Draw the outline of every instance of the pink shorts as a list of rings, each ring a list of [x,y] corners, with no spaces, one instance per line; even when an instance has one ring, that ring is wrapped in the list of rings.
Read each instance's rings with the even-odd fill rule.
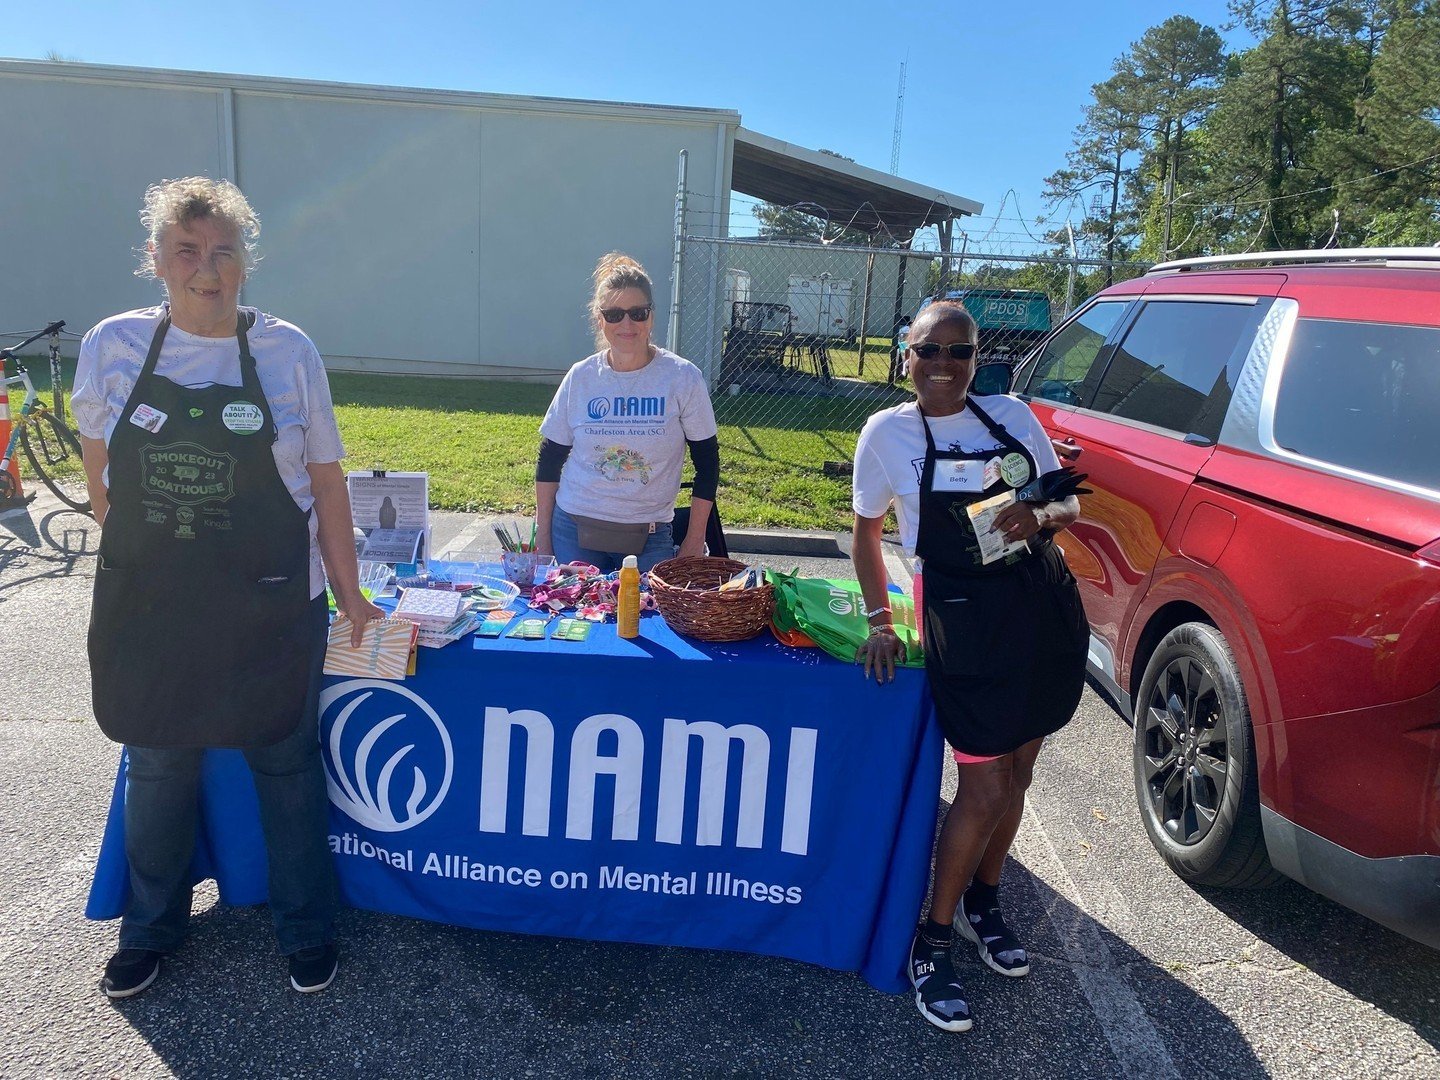
[[[980,756],[968,754],[962,751],[952,748],[953,757],[957,765],[984,763],[995,760],[1005,755],[1000,755]]]

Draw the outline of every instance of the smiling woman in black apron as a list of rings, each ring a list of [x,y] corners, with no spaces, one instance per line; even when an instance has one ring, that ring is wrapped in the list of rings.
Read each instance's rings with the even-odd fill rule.
[[[88,641],[94,710],[103,732],[126,747],[125,833],[132,895],[101,987],[111,999],[134,996],[156,979],[162,956],[181,946],[189,917],[201,762],[205,748],[242,748],[253,773],[269,863],[270,907],[294,990],[313,993],[331,984],[339,959],[331,934],[337,889],[328,844],[328,802],[319,753],[316,707],[327,632],[326,572],[341,610],[354,623],[356,645],[364,622],[381,614],[359,590],[340,443],[323,364],[308,337],[286,322],[237,304],[259,222],[241,193],[228,182],[189,177],[149,188],[141,218],[151,231],[143,269],[164,281],[167,303],[104,320],[82,342],[73,398],[95,515],[103,524]]]
[[[1001,870],[1023,814],[1025,794],[1044,738],[1069,722],[1083,687],[1088,629],[1075,584],[1052,537],[1078,515],[1077,479],[1063,470],[1039,422],[1024,403],[1010,396],[970,397],[977,345],[976,323],[959,303],[937,303],[924,308],[911,327],[906,359],[918,400],[876,414],[867,422],[857,446],[854,476],[855,541],[852,554],[873,630],[858,657],[880,682],[890,680],[903,647],[892,630],[881,541],[885,513],[894,506],[904,548],[920,558],[926,673],[939,720],[958,765],[958,792],[943,826],[937,850],[930,908],[914,939],[909,968],[918,1008],[929,1022],[945,1030],[968,1031],[972,1018],[950,956],[952,926],[975,945],[983,962],[1003,976],[1027,975],[1029,958],[1004,921],[997,895]]]

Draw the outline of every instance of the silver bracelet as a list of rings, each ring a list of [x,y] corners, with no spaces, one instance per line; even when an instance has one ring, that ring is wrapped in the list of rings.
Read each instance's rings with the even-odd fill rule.
[[[867,620],[879,614],[890,614],[892,610],[889,606],[880,606],[873,609],[863,611],[863,615]]]

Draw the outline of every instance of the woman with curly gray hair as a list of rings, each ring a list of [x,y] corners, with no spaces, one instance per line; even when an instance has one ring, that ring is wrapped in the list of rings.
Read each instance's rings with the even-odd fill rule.
[[[358,646],[364,623],[382,614],[360,593],[340,441],[323,363],[313,343],[295,326],[237,302],[254,256],[259,220],[241,192],[230,182],[192,176],[151,186],[140,217],[149,234],[138,273],[163,282],[165,302],[105,319],[82,342],[73,398],[94,512],[103,525],[88,640],[94,712],[104,733],[126,747],[124,820],[131,895],[101,987],[109,998],[133,997],[155,981],[163,958],[182,944],[190,912],[200,767],[206,748],[242,748],[253,774],[269,862],[270,903],[281,952],[289,958],[290,985],[300,993],[324,990],[339,968],[332,927],[337,891],[328,844],[328,804],[318,745],[317,704],[328,625],[326,576]]]

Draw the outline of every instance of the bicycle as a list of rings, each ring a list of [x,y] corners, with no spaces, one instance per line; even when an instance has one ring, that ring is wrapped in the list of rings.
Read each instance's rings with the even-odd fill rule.
[[[0,461],[0,503],[16,499],[15,483],[8,470],[18,442],[37,477],[67,506],[82,513],[89,513],[91,509],[80,441],[65,422],[59,350],[59,335],[66,323],[58,320],[11,348],[0,350],[0,375],[12,361],[17,374],[3,378],[5,388],[23,387],[25,394],[18,416],[12,420],[13,429]],[[15,353],[46,335],[49,339],[51,382],[55,407],[51,408],[41,400],[28,372]]]

